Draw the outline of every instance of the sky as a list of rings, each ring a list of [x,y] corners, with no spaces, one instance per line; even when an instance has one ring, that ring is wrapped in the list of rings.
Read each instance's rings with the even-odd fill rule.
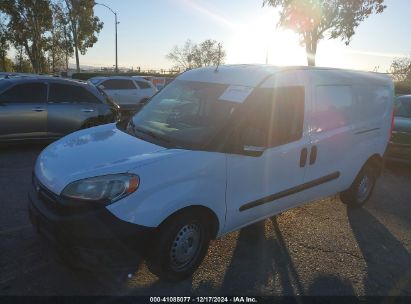
[[[174,64],[165,57],[175,45],[183,45],[188,38],[197,43],[207,39],[214,39],[222,43],[227,55],[226,64],[247,63],[265,63],[267,58],[269,64],[282,65],[306,65],[306,57],[304,49],[299,45],[298,35],[289,30],[278,29],[276,25],[279,17],[278,10],[271,7],[262,7],[262,0],[157,0],[153,1],[137,0],[97,0],[118,12],[118,57],[120,67],[148,69],[168,69]],[[373,15],[360,24],[348,47],[339,40],[322,40],[318,47],[317,58],[317,66],[322,66],[364,70],[376,70],[386,73],[394,57],[401,57],[411,54],[411,41],[410,37],[411,21],[411,0],[385,0],[387,7],[383,14]],[[96,6],[95,13],[105,24],[98,37],[98,41],[80,60],[81,65],[112,67],[115,62],[115,44],[114,15],[106,7]]]

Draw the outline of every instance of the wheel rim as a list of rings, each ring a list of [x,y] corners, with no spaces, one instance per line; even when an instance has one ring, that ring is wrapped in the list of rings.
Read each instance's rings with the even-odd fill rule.
[[[197,257],[200,250],[202,238],[201,230],[199,225],[193,223],[183,226],[177,234],[172,244],[170,253],[171,265],[172,269],[178,271],[182,271]]]
[[[369,176],[368,175],[364,175],[359,185],[358,189],[358,193],[357,198],[358,196],[358,201],[361,203],[365,201],[369,195],[371,191],[372,187],[372,182]]]

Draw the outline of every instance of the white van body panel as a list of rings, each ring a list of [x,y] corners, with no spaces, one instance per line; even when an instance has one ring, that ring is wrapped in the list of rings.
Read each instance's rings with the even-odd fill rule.
[[[307,194],[307,200],[316,198],[320,195],[326,196],[349,188],[362,167],[368,159],[374,155],[383,156],[389,139],[391,122],[393,93],[394,88],[389,76],[371,73],[331,70],[310,70],[311,86],[312,111],[307,117],[310,122],[310,147],[317,146],[317,159],[314,165],[309,165],[306,174],[306,180],[313,180],[332,173],[339,172],[339,178],[328,183],[312,189]]]
[[[153,162],[130,171],[139,175],[141,183],[140,188],[133,194],[107,207],[109,211],[122,220],[150,227],[157,227],[170,215],[179,210],[189,206],[203,206],[214,212],[220,223],[224,223],[226,211],[225,197],[226,181],[226,155],[221,153],[194,151],[180,151],[182,152],[171,160],[166,159]]]
[[[36,176],[42,184],[55,194],[60,194],[65,187],[70,183],[74,181],[90,177],[110,174],[123,173],[137,166],[141,166],[146,162],[150,162],[160,157],[168,157],[175,153],[175,152],[134,137],[117,129],[114,123],[99,126],[75,132],[66,136],[61,139],[50,144],[38,157],[35,165],[35,169]]]
[[[199,69],[196,69],[185,72],[177,78],[181,80],[205,82],[206,83],[215,83],[245,86],[255,88],[268,77],[271,77],[280,68],[267,65],[228,65],[219,67],[216,71],[216,67],[207,67]]]
[[[299,185],[304,183],[304,178],[306,167],[300,167],[300,156],[301,150],[309,145],[308,128],[308,121],[305,120],[303,126],[303,134],[300,140],[283,145],[267,149],[260,157],[254,157],[242,155],[228,155],[227,168],[227,218],[224,230],[224,233],[235,230],[248,224],[266,218],[290,208],[297,202],[304,201],[304,192],[281,198],[272,203],[266,203],[248,210],[240,211],[240,208],[246,204]],[[274,88],[293,86],[302,86],[309,89],[305,89],[305,100],[310,100],[310,84],[309,79],[303,71],[294,70],[290,71],[279,72],[265,80],[261,85],[262,88]],[[306,117],[310,110],[310,103],[306,102],[304,109],[304,117]]]
[[[52,144],[43,151],[37,160],[35,172],[41,183],[56,194],[60,194],[66,185],[76,180],[99,175],[131,172],[140,176],[140,186],[134,193],[106,207],[113,214],[124,221],[150,227],[157,227],[172,214],[186,207],[196,205],[203,206],[213,211],[219,222],[219,236],[286,210],[305,202],[343,191],[349,187],[362,167],[369,158],[375,155],[382,157],[389,139],[394,92],[393,83],[389,77],[381,74],[305,67],[282,68],[263,65],[240,65],[205,68],[185,72],[177,79],[273,89],[288,86],[304,86],[304,112],[303,135],[299,140],[265,150],[260,157],[215,152],[169,149],[145,142],[118,130],[114,125],[101,126],[74,133]],[[292,189],[290,193],[247,209],[239,210],[245,205],[276,194],[286,192]],[[308,152],[307,163],[301,168],[300,163],[301,152],[305,147]],[[313,147],[317,149],[316,160],[310,164]]]

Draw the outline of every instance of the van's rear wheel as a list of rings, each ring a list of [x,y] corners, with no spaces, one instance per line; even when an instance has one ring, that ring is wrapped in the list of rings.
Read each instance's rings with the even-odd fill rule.
[[[210,230],[204,217],[195,212],[191,212],[188,210],[182,212],[171,218],[161,225],[160,229],[160,233],[152,251],[148,259],[148,265],[150,270],[160,278],[171,281],[175,281],[183,279],[191,275],[200,265],[207,251],[210,240]]]
[[[362,169],[349,189],[340,193],[340,198],[342,202],[350,207],[357,208],[363,207],[370,197],[376,183],[377,175],[373,167],[368,165]]]

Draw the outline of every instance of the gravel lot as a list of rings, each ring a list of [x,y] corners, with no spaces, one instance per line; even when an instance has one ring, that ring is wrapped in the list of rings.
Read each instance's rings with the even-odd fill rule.
[[[324,199],[284,213],[264,222],[243,229],[212,242],[207,256],[202,265],[192,278],[173,284],[160,281],[148,271],[146,265],[141,260],[129,279],[127,273],[106,269],[93,273],[71,269],[64,265],[41,239],[36,236],[29,223],[27,211],[27,192],[31,184],[31,174],[34,161],[44,145],[26,145],[12,147],[0,146],[0,273],[0,295],[190,295],[194,294],[211,295],[411,295],[411,166],[389,164],[377,185],[372,198],[364,210],[349,210],[335,197]]]

